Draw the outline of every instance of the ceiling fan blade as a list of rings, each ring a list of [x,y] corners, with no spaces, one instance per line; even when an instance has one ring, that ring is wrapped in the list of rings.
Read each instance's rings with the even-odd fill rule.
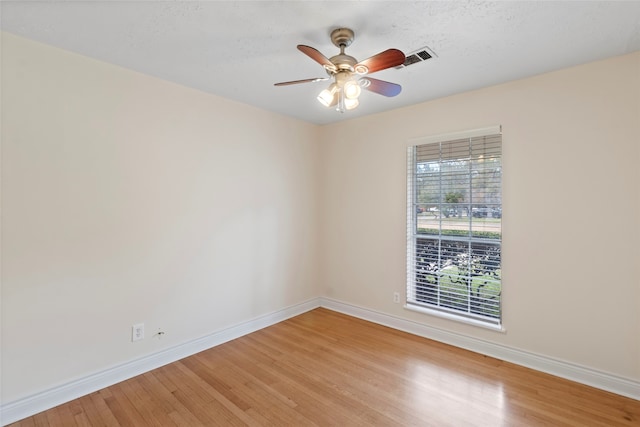
[[[363,89],[389,97],[393,97],[397,95],[401,92],[401,86],[397,84],[368,77],[360,78],[360,83]]]
[[[312,59],[325,67],[328,71],[336,71],[335,65],[325,56],[320,52],[314,48],[309,46],[303,45],[298,45],[297,47],[300,51],[304,53]]]
[[[281,86],[292,85],[296,84],[312,82],[325,81],[329,79],[329,77],[325,77],[327,78],[314,78],[299,80],[289,81],[285,82],[275,83],[274,86]]]
[[[354,67],[357,73],[362,74],[370,74],[382,70],[400,65],[405,62],[405,56],[403,52],[397,49],[388,49],[360,62]],[[362,66],[367,67],[365,72]]]

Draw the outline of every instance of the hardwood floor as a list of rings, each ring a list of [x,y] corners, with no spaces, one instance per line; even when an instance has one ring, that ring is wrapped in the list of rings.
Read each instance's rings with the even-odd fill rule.
[[[107,388],[13,424],[12,426],[249,426],[495,426],[640,426],[640,402],[511,364],[323,309],[317,309]]]

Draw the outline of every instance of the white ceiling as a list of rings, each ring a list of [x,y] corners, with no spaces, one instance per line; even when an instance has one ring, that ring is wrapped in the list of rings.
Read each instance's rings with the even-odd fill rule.
[[[1,1],[0,8],[2,30],[237,101],[319,124],[324,124],[392,109],[579,64],[640,50],[640,1],[613,2],[607,1],[577,2],[523,1],[497,2],[459,1],[196,1]],[[389,69],[376,73],[372,77],[402,84],[402,93],[393,99],[364,91],[358,109],[342,114],[322,106],[314,98],[329,82],[273,87],[276,82],[326,76],[321,66],[297,50],[297,44],[311,45],[329,57],[339,52],[329,39],[330,30],[340,27],[352,28],[357,36],[346,52],[360,61],[388,48],[398,48],[407,54],[426,45],[437,54],[437,58],[402,69]]]

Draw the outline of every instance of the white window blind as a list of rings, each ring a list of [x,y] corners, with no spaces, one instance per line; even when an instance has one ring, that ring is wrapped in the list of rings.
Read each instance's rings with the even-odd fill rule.
[[[417,140],[408,148],[407,239],[407,306],[437,311],[491,325],[499,326],[501,322],[501,248],[502,195],[501,136],[500,127],[437,138]]]

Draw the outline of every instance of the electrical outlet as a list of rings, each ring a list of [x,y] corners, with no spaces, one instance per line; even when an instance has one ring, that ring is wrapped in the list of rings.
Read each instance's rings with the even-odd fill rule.
[[[138,323],[140,324],[136,324],[132,325],[132,342],[138,341],[144,339],[144,323]]]
[[[394,292],[393,297],[394,304],[395,303],[399,303],[400,301],[400,296],[399,292]]]

